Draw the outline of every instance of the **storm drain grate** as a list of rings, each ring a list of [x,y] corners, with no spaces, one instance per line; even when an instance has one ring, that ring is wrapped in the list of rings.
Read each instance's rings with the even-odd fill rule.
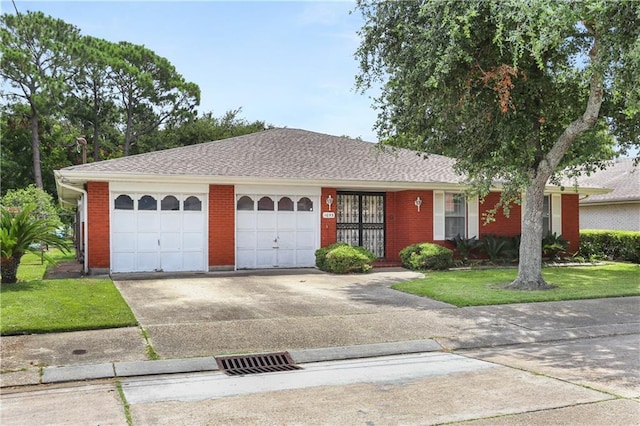
[[[218,367],[228,375],[242,375],[264,373],[294,370],[301,369],[301,367],[295,365],[288,352],[282,352],[278,353],[234,356],[215,357]]]

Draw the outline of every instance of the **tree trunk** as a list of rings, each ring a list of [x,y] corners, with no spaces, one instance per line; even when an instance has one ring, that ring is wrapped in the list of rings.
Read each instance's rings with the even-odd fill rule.
[[[522,231],[519,256],[518,276],[508,287],[521,290],[541,290],[551,288],[542,277],[541,269],[542,261],[542,240],[543,236],[542,221],[542,210],[544,199],[544,190],[547,179],[544,176],[535,178],[527,189],[525,193],[524,207],[522,221]]]
[[[93,81],[94,86],[93,89],[94,98],[93,103],[93,156],[94,162],[100,161],[99,142],[99,107],[98,90],[95,79]]]
[[[12,284],[17,282],[17,272],[20,262],[22,255],[16,256],[15,255],[10,257],[1,257],[1,276],[2,274],[1,283],[4,284]]]
[[[31,105],[30,125],[31,129],[32,141],[32,153],[33,163],[34,183],[38,188],[43,189],[43,184],[41,167],[40,148],[39,136],[38,115],[33,105]]]

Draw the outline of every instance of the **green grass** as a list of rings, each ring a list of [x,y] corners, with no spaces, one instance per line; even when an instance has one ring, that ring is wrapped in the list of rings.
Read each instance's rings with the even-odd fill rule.
[[[137,324],[135,317],[111,280],[107,278],[96,279],[92,278],[41,280],[48,264],[41,265],[39,256],[26,254],[18,269],[18,283],[0,285],[0,334],[4,335],[83,330],[131,326]],[[73,255],[63,255],[53,250],[50,255],[58,260],[73,259]]]
[[[430,298],[452,304],[458,307],[530,302],[555,301],[640,295],[640,265],[624,263],[611,263],[602,266],[557,267],[543,268],[543,276],[546,281],[557,287],[551,290],[533,291],[519,291],[502,288],[516,277],[517,271],[513,269],[468,270],[437,272],[427,272],[425,278],[393,285],[392,288],[405,292]]]

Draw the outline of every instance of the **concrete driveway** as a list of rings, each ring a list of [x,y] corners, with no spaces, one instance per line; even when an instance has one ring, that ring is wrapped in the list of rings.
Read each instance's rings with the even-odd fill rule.
[[[152,344],[161,357],[198,356],[235,352],[248,352],[335,346],[421,339],[438,334],[440,325],[429,327],[425,316],[437,309],[451,309],[451,305],[399,292],[388,288],[392,284],[420,277],[420,274],[402,269],[381,269],[368,274],[336,276],[313,270],[286,270],[215,275],[190,276],[156,279],[134,280],[116,276],[114,282],[132,309],[141,325],[150,335]]]

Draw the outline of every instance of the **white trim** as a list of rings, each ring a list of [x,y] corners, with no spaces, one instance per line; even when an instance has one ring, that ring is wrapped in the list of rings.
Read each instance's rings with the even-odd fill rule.
[[[290,195],[315,196],[321,196],[321,187],[304,187],[296,186],[274,185],[256,185],[240,184],[235,186],[235,195],[279,195],[283,196]]]
[[[166,183],[140,182],[112,182],[109,187],[112,192],[132,192],[141,193],[145,192],[166,194],[167,193],[204,194],[208,194],[209,190],[209,186],[205,184]]]
[[[467,238],[473,238],[474,236],[479,239],[480,235],[479,234],[480,225],[479,227],[479,200],[478,196],[472,196],[467,199]]]
[[[562,194],[550,194],[550,211],[551,209],[550,226],[551,232],[558,235],[562,235]]]
[[[444,191],[433,191],[433,239],[436,241],[440,241],[445,239],[445,217],[444,212],[445,208],[444,203]]]

